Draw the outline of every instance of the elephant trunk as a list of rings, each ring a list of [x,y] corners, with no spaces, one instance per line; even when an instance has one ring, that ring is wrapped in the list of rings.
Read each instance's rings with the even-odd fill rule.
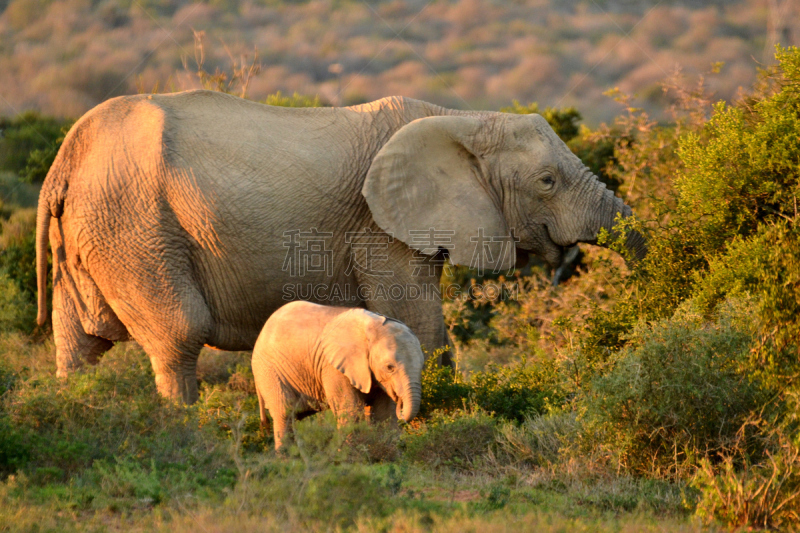
[[[624,218],[632,215],[632,209],[627,205],[601,182],[593,176],[595,190],[594,194],[600,196],[593,206],[588,208],[588,212],[595,214],[590,216],[585,230],[587,239],[581,239],[585,242],[596,242],[600,230],[604,228],[612,234],[612,238],[616,237],[615,220],[619,213]],[[647,252],[646,242],[643,236],[635,231],[631,231],[627,234],[625,245],[634,260],[641,260]]]
[[[402,393],[398,399],[396,411],[397,418],[407,423],[415,418],[419,411],[421,400],[421,387],[420,383],[413,383],[408,381],[405,386]]]

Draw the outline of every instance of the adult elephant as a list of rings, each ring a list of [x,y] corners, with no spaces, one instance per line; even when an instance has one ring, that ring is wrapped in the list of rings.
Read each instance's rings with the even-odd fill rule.
[[[450,110],[399,96],[347,108],[290,109],[263,105],[216,92],[192,91],[178,94],[119,97],[100,105],[81,118],[68,134],[41,189],[37,225],[38,323],[46,321],[46,248],[49,239],[54,256],[53,324],[59,375],[66,375],[87,361],[94,362],[115,342],[135,338],[150,356],[159,393],[191,403],[197,399],[196,361],[203,344],[227,350],[251,350],[267,317],[288,300],[299,299],[368,309],[405,322],[428,350],[448,344],[437,288],[444,255],[454,263],[494,269],[508,269],[532,252],[557,266],[566,246],[594,240],[600,228],[610,228],[618,212],[629,216],[630,210],[598,181],[539,116]],[[633,234],[628,240],[637,255],[644,253],[642,238]]]

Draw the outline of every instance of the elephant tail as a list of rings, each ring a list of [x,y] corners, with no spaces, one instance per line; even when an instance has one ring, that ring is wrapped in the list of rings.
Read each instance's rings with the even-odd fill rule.
[[[49,229],[52,217],[58,218],[62,215],[67,186],[67,178],[70,164],[63,155],[63,150],[60,150],[42,186],[39,197],[36,228],[36,261],[37,277],[38,307],[37,324],[41,326],[47,321],[48,314],[47,303],[47,255],[49,243]]]
[[[37,324],[41,326],[46,322],[48,313],[47,306],[47,250],[49,243],[49,229],[51,214],[49,207],[45,201],[40,197],[37,214],[36,233],[36,261],[37,273],[38,307]]]

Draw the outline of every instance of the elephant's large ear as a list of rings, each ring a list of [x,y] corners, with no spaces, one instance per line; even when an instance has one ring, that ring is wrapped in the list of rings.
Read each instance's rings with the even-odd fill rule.
[[[384,230],[413,248],[427,254],[435,253],[438,247],[447,248],[452,263],[496,270],[511,268],[515,262],[515,250],[497,199],[493,198],[480,156],[473,147],[487,134],[485,122],[479,118],[459,116],[437,116],[415,120],[397,131],[377,154],[371,165],[362,190],[376,223]]]
[[[370,342],[367,329],[372,318],[367,311],[360,309],[353,309],[341,314],[325,327],[322,334],[321,347],[323,355],[328,362],[347,377],[353,386],[366,394],[370,393],[372,381],[371,370],[369,364],[369,348]]]

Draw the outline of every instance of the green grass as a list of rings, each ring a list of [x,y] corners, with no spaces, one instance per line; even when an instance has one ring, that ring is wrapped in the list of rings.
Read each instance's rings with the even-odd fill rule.
[[[595,471],[588,465],[525,461],[508,446],[509,427],[533,440],[529,429],[473,409],[439,413],[425,422],[404,429],[360,424],[338,431],[329,412],[298,422],[295,441],[286,457],[275,456],[271,436],[260,430],[246,355],[205,350],[200,360],[201,400],[193,407],[182,407],[158,397],[147,357],[135,343],[116,345],[98,365],[62,381],[53,376],[53,343],[35,344],[20,334],[0,335],[0,460],[4,479],[0,484],[0,523],[10,531],[133,530],[243,529],[309,531],[394,529],[450,531],[499,527],[540,527],[542,531],[645,529],[663,528],[690,529],[680,486],[647,482]]]

